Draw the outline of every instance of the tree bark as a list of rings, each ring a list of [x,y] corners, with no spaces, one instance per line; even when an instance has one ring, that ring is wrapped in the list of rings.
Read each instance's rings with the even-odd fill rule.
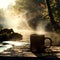
[[[58,23],[54,20],[54,15],[53,17],[52,10],[51,9],[49,0],[46,0],[47,5],[48,9],[49,17],[50,15],[50,20],[52,24],[53,28],[54,26],[55,31],[60,30],[60,27]]]

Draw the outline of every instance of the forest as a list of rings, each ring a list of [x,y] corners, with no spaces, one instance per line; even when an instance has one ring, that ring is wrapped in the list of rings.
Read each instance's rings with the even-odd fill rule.
[[[27,20],[29,25],[32,29],[36,30],[37,26],[39,23],[40,22],[42,21],[46,23],[42,23],[45,24],[47,23],[45,22],[48,22],[46,26],[45,27],[47,31],[51,31],[58,32],[59,34],[60,30],[60,16],[59,18],[60,14],[60,7],[59,9],[60,5],[60,0],[29,0],[31,1],[25,0],[23,0],[19,1],[21,0],[16,0],[16,5],[11,7],[15,8],[13,9],[17,11],[17,9],[19,13],[20,12],[24,10],[24,9],[28,11],[28,13],[26,15],[28,20]],[[0,29],[4,27],[3,26],[2,23],[3,23],[5,19],[3,11],[3,9],[0,9]],[[33,16],[33,18],[28,19],[28,17],[31,17]],[[30,16],[29,15],[30,12]],[[22,4],[22,2],[23,2],[23,3]]]

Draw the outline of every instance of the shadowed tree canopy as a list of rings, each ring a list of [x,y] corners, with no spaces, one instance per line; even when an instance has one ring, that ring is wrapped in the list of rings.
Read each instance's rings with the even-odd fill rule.
[[[55,31],[59,32],[60,29],[60,25],[58,24],[57,20],[55,20],[55,16],[54,15],[55,15],[55,13],[54,13],[54,15],[53,15],[53,13],[52,13],[53,11],[52,10],[54,8],[54,6],[52,6],[52,9],[50,3],[51,0],[46,0],[47,6],[48,7],[48,13],[49,13],[50,21],[51,21],[52,25],[54,27]],[[58,3],[58,4],[55,4],[56,6],[55,8],[57,8],[58,7],[59,10],[59,1],[56,0],[55,2]],[[54,12],[56,12],[57,9],[55,9],[55,11]],[[59,16],[59,14],[58,13],[56,15]],[[59,12],[58,10],[57,12]],[[56,17],[59,18],[59,17]],[[54,4],[54,3],[53,3]],[[59,23],[60,23],[60,22]]]

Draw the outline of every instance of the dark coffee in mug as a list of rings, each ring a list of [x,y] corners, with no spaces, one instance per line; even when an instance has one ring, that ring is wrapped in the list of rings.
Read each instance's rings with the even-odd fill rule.
[[[44,52],[44,49],[48,47],[43,45],[45,45],[45,40],[48,39],[50,40],[50,46],[48,46],[49,48],[52,44],[52,39],[48,37],[45,37],[45,35],[41,35],[34,34],[30,35],[30,48],[32,52]]]

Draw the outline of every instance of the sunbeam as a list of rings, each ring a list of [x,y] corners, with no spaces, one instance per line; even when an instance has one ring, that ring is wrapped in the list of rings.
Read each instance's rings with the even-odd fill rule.
[[[15,5],[15,1],[13,0],[0,0],[0,9],[7,9],[9,5]]]

